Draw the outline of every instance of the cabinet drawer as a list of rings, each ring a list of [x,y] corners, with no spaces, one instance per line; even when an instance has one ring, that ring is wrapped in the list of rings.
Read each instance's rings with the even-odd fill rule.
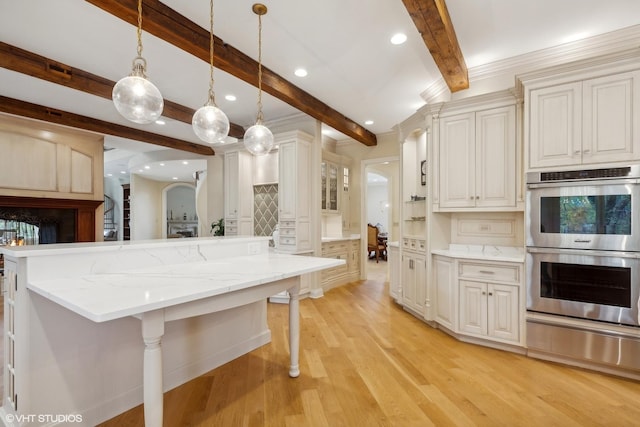
[[[296,222],[294,221],[288,220],[290,221],[281,220],[280,223],[280,228],[295,228]]]
[[[280,236],[295,236],[295,228],[280,228],[279,231]]]
[[[497,281],[519,283],[520,281],[520,268],[516,265],[512,266],[502,265],[492,265],[467,262],[459,262],[459,278],[468,278],[481,279],[485,281]]]
[[[296,241],[295,236],[291,237],[285,237],[281,236],[279,240],[281,245],[295,245],[296,243]]]

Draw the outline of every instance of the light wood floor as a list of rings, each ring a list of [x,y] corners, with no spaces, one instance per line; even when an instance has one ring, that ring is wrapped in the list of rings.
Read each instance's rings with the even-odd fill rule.
[[[332,426],[563,426],[640,426],[640,383],[459,342],[419,321],[390,301],[384,281],[387,262],[374,263],[369,280],[351,284],[328,291],[323,298],[301,300],[301,376],[296,379],[288,378],[287,316],[288,306],[269,303],[268,315],[272,336],[271,343],[166,393],[164,398],[165,426]],[[105,423],[103,427],[143,426],[142,406],[139,406]]]

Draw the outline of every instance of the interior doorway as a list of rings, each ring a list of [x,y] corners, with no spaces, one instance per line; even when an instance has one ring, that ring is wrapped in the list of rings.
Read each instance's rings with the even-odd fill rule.
[[[198,217],[196,211],[196,189],[194,185],[186,183],[177,183],[167,186],[163,191],[163,214],[165,227],[163,227],[162,238],[168,238],[193,237],[198,237]]]
[[[371,224],[379,227],[380,241],[386,244],[396,241],[399,235],[399,216],[400,212],[399,205],[400,201],[399,192],[399,159],[394,157],[375,159],[363,160],[362,174],[361,227],[362,244],[365,249],[368,245],[368,232],[367,225]],[[363,254],[363,278],[373,280],[386,279],[388,268],[386,258],[381,260],[369,259],[369,252],[365,250]]]

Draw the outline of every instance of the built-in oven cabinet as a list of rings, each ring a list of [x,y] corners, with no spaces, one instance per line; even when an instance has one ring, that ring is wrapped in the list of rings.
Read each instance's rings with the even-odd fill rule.
[[[472,105],[473,112],[463,105],[447,107],[448,111],[442,113],[439,122],[438,152],[439,196],[434,208],[440,211],[473,210],[518,210],[516,201],[517,187],[521,182],[516,176],[518,168],[517,153],[516,110],[515,100],[512,96],[508,101],[511,105]],[[457,113],[460,109],[464,112]]]
[[[633,161],[640,160],[640,116],[636,113],[640,105],[640,63],[637,58],[624,58],[618,63],[611,58],[588,62],[582,70],[577,64],[568,70],[563,67],[519,77],[524,86],[524,129],[525,149],[528,169],[548,168]]]

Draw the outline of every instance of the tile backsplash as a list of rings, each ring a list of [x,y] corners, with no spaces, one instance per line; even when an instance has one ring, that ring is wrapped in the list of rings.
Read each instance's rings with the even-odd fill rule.
[[[268,184],[264,185],[254,185],[254,232],[256,236],[271,236],[275,227],[278,222],[278,184]]]

